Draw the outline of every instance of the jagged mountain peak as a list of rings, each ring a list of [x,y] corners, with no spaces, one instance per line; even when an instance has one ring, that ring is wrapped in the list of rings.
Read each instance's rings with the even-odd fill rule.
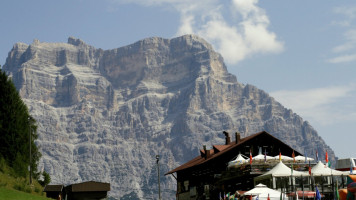
[[[68,42],[66,43],[71,44],[75,46],[80,46],[87,45],[85,42],[80,39],[75,38],[75,37],[72,36],[68,38]]]
[[[132,45],[139,44],[143,45],[160,44],[169,45],[170,43],[177,44],[179,43],[180,47],[186,46],[187,47],[193,48],[201,50],[212,50],[213,52],[213,48],[211,44],[210,44],[205,40],[197,35],[192,34],[188,34],[186,35],[185,35],[170,39],[167,39],[159,37],[154,37],[146,38],[137,42]]]
[[[103,181],[112,183],[112,196],[123,197],[133,192],[143,200],[153,196],[157,189],[156,180],[155,155],[161,154],[161,175],[196,156],[203,144],[224,144],[222,131],[239,131],[243,137],[265,130],[301,152],[305,149],[310,156],[316,148],[321,154],[327,150],[331,161],[335,155],[313,128],[300,117],[277,102],[265,92],[251,85],[244,85],[236,81],[236,77],[228,72],[221,56],[203,39],[195,35],[186,35],[171,39],[154,37],[141,40],[133,44],[109,50],[98,49],[88,45],[79,39],[70,37],[67,43],[48,43],[36,41],[29,45],[18,42],[11,51],[3,68],[11,76],[22,97],[29,108],[31,115],[37,120],[39,137],[37,142],[40,146],[43,157],[39,166],[51,174],[53,184],[66,184],[89,180]],[[173,199],[175,192],[175,180],[171,177],[162,177],[164,199]]]

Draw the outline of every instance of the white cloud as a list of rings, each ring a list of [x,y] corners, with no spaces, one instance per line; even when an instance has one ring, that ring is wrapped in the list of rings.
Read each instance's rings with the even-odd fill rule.
[[[333,48],[332,50],[334,53],[338,53],[347,51],[352,49],[356,46],[354,44],[350,43],[346,43],[341,45],[340,45]]]
[[[356,16],[356,6],[340,6],[342,7],[338,7],[334,8],[334,13],[343,15],[348,19],[345,21],[349,22],[355,18]]]
[[[341,53],[350,50],[354,49],[356,46],[356,30],[354,29],[350,29],[352,30],[348,30],[345,34],[344,32],[344,40],[346,40],[347,41],[343,44],[335,47],[332,51],[335,53]]]
[[[351,7],[338,7],[334,9],[334,13],[335,13],[344,17],[342,20],[332,22],[333,25],[337,25],[347,29],[343,35],[343,40],[345,41],[341,44],[336,46],[332,49],[333,54],[334,53],[340,54],[330,59],[327,59],[327,62],[335,64],[351,62],[356,61],[356,54],[354,50],[355,50],[356,46],[356,31],[354,23],[354,19],[356,18],[356,7],[355,7],[349,6]]]
[[[333,63],[335,64],[349,62],[356,61],[356,54],[351,54],[347,55],[344,55],[335,57],[328,60],[329,63]]]
[[[116,0],[116,2],[123,3],[133,3],[144,6],[156,6],[174,8],[180,15],[180,24],[177,30],[177,35],[190,34],[196,34],[202,37],[212,44],[217,51],[221,53],[225,60],[229,64],[235,64],[251,55],[261,53],[278,53],[283,51],[283,43],[277,39],[276,34],[268,30],[270,22],[264,10],[258,6],[258,0],[233,0],[228,3],[217,0],[198,0],[194,1],[182,0]]]
[[[356,95],[354,93],[356,89],[355,85],[349,85],[347,86],[337,86],[322,88],[317,88],[305,90],[291,91],[287,90],[273,92],[269,94],[283,105],[288,108],[292,109],[292,110],[306,119],[320,124],[330,124],[337,123],[342,121],[355,120],[356,112],[354,103],[335,106],[334,103],[339,103],[343,101],[348,102],[352,102]]]

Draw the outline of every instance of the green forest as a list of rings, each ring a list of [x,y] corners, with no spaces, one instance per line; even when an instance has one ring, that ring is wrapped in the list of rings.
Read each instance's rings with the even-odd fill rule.
[[[50,177],[45,171],[41,173],[38,170],[38,163],[41,156],[38,148],[35,143],[35,141],[38,137],[37,132],[36,120],[30,115],[27,107],[21,98],[14,84],[9,76],[2,70],[0,65],[0,172],[17,179],[21,178],[28,184],[33,181],[33,185],[39,183],[43,186],[50,182]],[[5,185],[8,183],[0,183]]]

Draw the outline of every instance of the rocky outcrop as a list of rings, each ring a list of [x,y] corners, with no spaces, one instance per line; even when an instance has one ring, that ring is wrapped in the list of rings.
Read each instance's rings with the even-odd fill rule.
[[[306,149],[309,156],[317,149],[321,156],[326,150],[333,161],[335,154],[312,127],[300,117],[277,102],[265,92],[251,85],[244,85],[237,82],[236,77],[228,72],[220,54],[216,53],[206,41],[194,35],[188,35],[172,39],[148,38],[127,46],[110,50],[97,49],[76,38],[69,38],[67,43],[44,43],[36,40],[30,45],[21,43],[15,44],[9,55],[3,68],[13,79],[21,95],[28,106],[31,114],[38,122],[38,141],[42,154],[40,166],[52,175],[52,183],[66,184],[89,180],[111,182],[112,188],[110,195],[124,199],[130,196],[142,199],[156,198],[158,189],[157,184],[156,154],[161,155],[160,165],[161,175],[196,156],[203,144],[224,144],[223,131],[239,131],[243,137],[264,130],[303,153]],[[175,199],[175,181],[172,176],[161,177],[163,199]]]

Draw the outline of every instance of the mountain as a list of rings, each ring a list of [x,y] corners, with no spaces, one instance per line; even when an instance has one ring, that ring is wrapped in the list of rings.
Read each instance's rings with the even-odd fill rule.
[[[308,122],[276,101],[265,92],[251,85],[244,85],[238,82],[236,77],[228,72],[221,55],[214,51],[211,45],[196,35],[186,35],[181,37],[166,39],[155,37],[142,40],[130,45],[110,50],[104,50],[93,47],[78,39],[70,37],[67,43],[47,43],[36,40],[30,45],[17,43],[10,52],[3,68],[12,78],[31,114],[38,122],[38,144],[43,155],[39,165],[51,175],[52,183],[66,184],[90,180],[110,182],[112,187],[110,195],[123,199],[143,199],[156,198],[158,189],[156,160],[155,155],[159,154],[161,158],[159,162],[161,175],[198,155],[202,145],[224,144],[223,131],[240,132],[242,137],[265,130],[297,150],[310,156],[317,150],[321,156],[327,151],[331,160],[335,160],[335,154]],[[161,177],[161,188],[163,199],[175,199],[175,179],[171,176]]]

